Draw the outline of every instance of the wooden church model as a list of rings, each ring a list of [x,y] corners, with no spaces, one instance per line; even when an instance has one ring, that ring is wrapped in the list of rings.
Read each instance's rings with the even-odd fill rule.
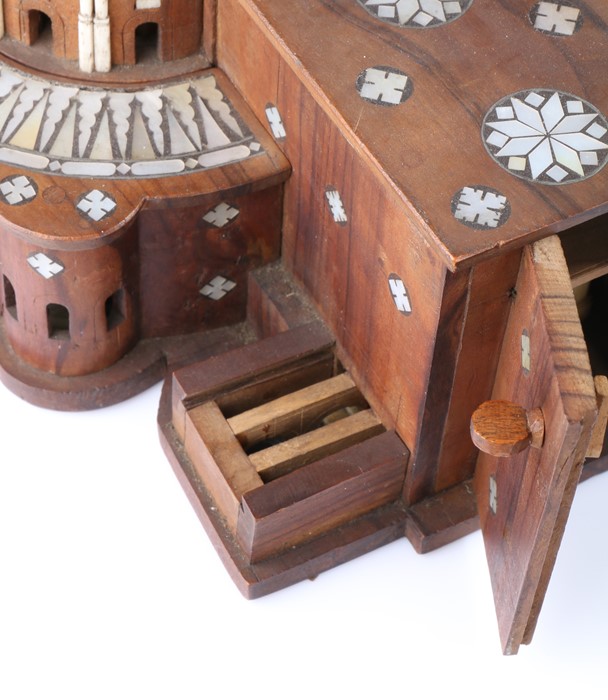
[[[159,414],[161,439],[174,469],[236,583],[247,596],[264,595],[405,535],[420,553],[442,546],[482,525],[505,654],[530,641],[585,459],[585,475],[601,471],[608,350],[602,329],[607,267],[608,167],[607,7],[602,0],[548,2],[479,0],[0,0],[0,310],[0,364],[3,382],[35,404],[64,409],[94,408],[122,400],[166,376]]]

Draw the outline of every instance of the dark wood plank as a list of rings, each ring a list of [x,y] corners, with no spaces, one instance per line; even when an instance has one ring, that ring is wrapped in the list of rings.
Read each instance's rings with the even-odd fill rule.
[[[248,319],[255,329],[260,337],[272,336],[298,326],[320,320],[318,314],[313,307],[309,297],[286,269],[282,262],[270,264],[250,272],[248,286]]]
[[[408,518],[406,526],[406,535],[417,552],[421,554],[427,553],[452,542],[459,538],[469,534],[479,528],[479,520],[472,480],[469,480],[408,507]]]
[[[564,258],[557,237],[552,237],[526,249],[517,286],[518,291],[509,320],[496,380],[494,398],[511,400],[528,408],[542,408],[545,425],[545,440],[542,449],[531,448],[509,459],[480,454],[475,482],[481,522],[494,592],[503,650],[508,654],[516,653],[520,644],[529,642],[543,600],[580,473],[597,410],[595,394],[588,356]],[[530,362],[522,362],[522,336],[525,332],[530,341]]]
[[[231,530],[235,532],[241,499],[245,493],[262,485],[262,481],[229,427],[216,403],[209,401],[187,411],[184,449],[197,474],[204,484]]]
[[[239,389],[239,393],[249,384],[256,384],[282,374],[292,368],[298,368],[307,358],[333,366],[333,339],[322,323],[316,323],[291,330],[269,339],[265,339],[240,349],[211,358],[203,363],[196,363],[178,370],[173,377],[173,424],[179,435],[184,436],[185,411],[210,398]]]
[[[259,405],[228,419],[228,424],[246,451],[254,449],[257,444],[307,432],[319,424],[327,416],[340,409],[352,406],[357,408],[365,406],[365,402],[348,373],[343,373],[285,395],[272,401]]]
[[[318,462],[303,467],[244,495],[238,523],[238,538],[244,550],[250,553],[252,562],[258,562],[316,537],[379,507],[399,499],[409,452],[394,432],[387,432]]]
[[[264,481],[269,481],[305,465],[331,455],[383,432],[384,427],[370,409],[360,411],[329,424],[249,455],[251,462]]]

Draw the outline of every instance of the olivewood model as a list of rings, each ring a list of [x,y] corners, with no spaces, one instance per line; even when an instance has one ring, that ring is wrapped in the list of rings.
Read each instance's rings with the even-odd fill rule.
[[[604,329],[607,287],[608,102],[605,87],[607,7],[604,1],[366,0],[0,0],[0,375],[11,390],[39,405],[68,410],[108,406],[166,377],[159,413],[161,438],[168,457],[238,587],[248,596],[264,595],[405,535],[419,552],[431,551],[482,525],[504,652],[513,653],[532,636],[585,457],[587,475],[604,470],[603,447],[608,411],[608,345]]]

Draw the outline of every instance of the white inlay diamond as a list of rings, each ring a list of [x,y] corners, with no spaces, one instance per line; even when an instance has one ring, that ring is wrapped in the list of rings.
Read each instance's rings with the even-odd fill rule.
[[[595,138],[600,139],[607,133],[608,129],[604,127],[600,124],[596,122],[589,127],[585,132]]]
[[[348,220],[339,192],[332,189],[328,189],[325,194],[329,208],[335,222],[343,224],[347,222]]]
[[[568,113],[572,114],[575,113],[584,113],[584,108],[582,102],[579,100],[568,100],[566,106]]]
[[[507,198],[492,188],[481,186],[467,186],[458,192],[452,200],[452,212],[455,218],[472,228],[479,229],[485,229],[496,228],[505,223],[510,214],[510,208]]]
[[[223,298],[236,287],[236,283],[220,275],[218,275],[208,283],[200,290],[200,294],[215,301],[221,300]]]
[[[114,199],[109,195],[99,190],[95,189],[82,196],[77,204],[77,209],[85,214],[94,221],[99,221],[110,215],[117,205]]]
[[[592,176],[604,166],[608,159],[608,124],[605,117],[592,105],[580,98],[553,90],[538,90],[531,92],[523,92],[508,96],[495,105],[485,116],[482,132],[487,150],[497,163],[517,176],[546,184],[563,184],[580,180]],[[506,106],[513,109],[513,119],[500,119]]]
[[[389,277],[389,289],[395,304],[398,310],[405,315],[408,315],[412,313],[412,307],[408,292],[401,278],[395,274],[391,274]]]
[[[407,75],[396,69],[382,66],[377,66],[366,69],[359,75],[356,83],[357,89],[361,97],[376,104],[389,105],[397,105],[403,102],[411,95],[412,89],[411,81]]]
[[[277,107],[269,104],[265,110],[266,115],[273,134],[276,139],[282,139],[286,137],[286,133],[281,116]]]
[[[558,165],[555,165],[549,169],[546,174],[550,177],[557,182],[561,182],[568,174],[568,172]]]
[[[530,13],[530,18],[533,24],[534,28],[545,33],[556,35],[572,35],[580,26],[582,22],[581,10],[578,8],[565,3],[547,2],[539,2],[532,9]]]
[[[27,259],[27,261],[31,267],[43,277],[48,280],[62,272],[64,270],[64,266],[60,263],[52,259],[42,252],[30,255]]]
[[[535,92],[530,92],[525,98],[525,102],[532,105],[536,107],[543,103],[543,97]]]
[[[220,203],[203,216],[203,220],[210,225],[220,228],[225,226],[237,217],[240,213],[238,209],[226,203]]]
[[[473,0],[357,0],[365,9],[379,19],[402,26],[421,28],[439,26],[459,18],[472,4]]]
[[[30,178],[21,174],[20,176],[11,176],[0,183],[0,192],[4,200],[11,205],[17,205],[24,204],[34,199],[37,194],[37,188],[34,181]]]

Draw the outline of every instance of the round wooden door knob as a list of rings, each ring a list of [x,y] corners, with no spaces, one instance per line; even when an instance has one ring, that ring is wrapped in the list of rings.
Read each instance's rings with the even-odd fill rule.
[[[473,414],[470,427],[472,440],[477,447],[482,451],[493,456],[506,457],[519,453],[529,446],[536,447],[542,447],[544,436],[544,421],[542,410],[538,408],[527,411],[523,407],[509,401],[493,400],[482,403]]]

